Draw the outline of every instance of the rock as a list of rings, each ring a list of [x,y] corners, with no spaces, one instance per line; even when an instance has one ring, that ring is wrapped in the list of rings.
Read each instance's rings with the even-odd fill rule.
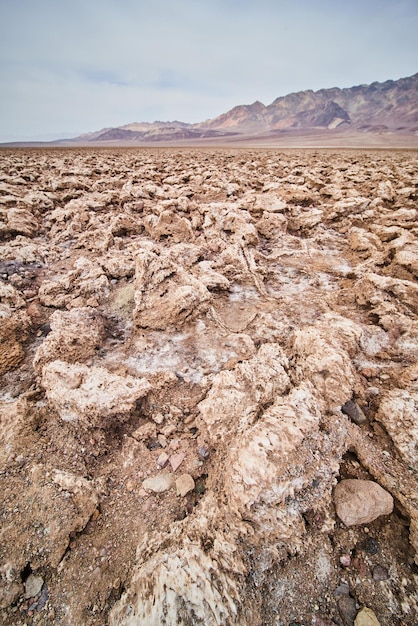
[[[177,327],[182,325],[187,318],[205,302],[210,299],[210,293],[202,282],[189,273],[180,265],[172,260],[169,253],[163,253],[159,255],[150,251],[141,251],[137,257],[135,277],[135,301],[134,320],[136,327],[165,330],[169,327]]]
[[[17,337],[17,327],[16,320],[11,318],[3,317],[0,310],[0,376],[9,371],[16,368],[24,358],[24,351],[22,346]]]
[[[48,400],[64,421],[78,421],[89,427],[96,426],[104,426],[109,419],[116,417],[121,420],[135,408],[138,400],[149,392],[152,386],[145,379],[128,376],[124,377],[112,374],[103,368],[72,364],[68,364],[61,361],[54,361],[43,367],[42,381]]]
[[[198,451],[197,449],[198,455],[202,460],[206,460],[208,459],[210,455],[210,451],[209,448],[203,445],[202,446],[198,446]]]
[[[334,596],[347,595],[347,597],[350,593],[349,585],[346,583],[342,583],[335,589],[334,593]]]
[[[344,404],[341,409],[343,413],[347,415],[355,423],[359,425],[367,422],[367,419],[363,412],[355,401],[350,400]]]
[[[343,567],[349,567],[351,563],[351,558],[349,554],[343,554],[340,558],[340,562]]]
[[[38,349],[33,363],[35,370],[42,373],[42,368],[46,363],[56,360],[62,360],[68,363],[82,362],[95,355],[103,340],[105,335],[104,323],[103,319],[97,311],[91,308],[75,308],[70,311],[55,311],[50,319],[51,331]]]
[[[375,555],[379,553],[380,549],[378,542],[372,537],[368,537],[363,541],[359,542],[356,546],[356,551],[361,550],[371,555]]]
[[[354,557],[352,561],[352,568],[358,572],[358,576],[362,578],[368,577],[369,575],[369,569],[366,562],[364,558],[360,557]]]
[[[332,314],[327,314],[324,320],[319,321],[314,325],[310,325],[297,331],[294,336],[293,347],[297,361],[297,373],[300,380],[309,379],[320,393],[329,410],[333,410],[344,405],[351,396],[356,374],[353,365],[352,355],[356,353],[362,332],[360,327],[349,320]]]
[[[408,244],[401,250],[396,254],[394,258],[394,262],[409,269],[415,277],[418,277],[418,246],[415,242],[408,245]]]
[[[157,460],[157,464],[162,468],[164,468],[167,464],[169,460],[169,456],[164,452],[162,452],[159,456]]]
[[[36,233],[39,227],[39,225],[36,219],[31,212],[25,209],[10,208],[7,213],[7,222],[5,227],[0,226],[0,234],[9,234],[13,235],[20,234],[24,235],[28,237],[33,237]]]
[[[176,483],[176,487],[177,495],[183,497],[189,493],[189,492],[193,491],[195,487],[195,483],[193,477],[189,474],[183,474],[177,478]]]
[[[380,404],[376,419],[382,423],[389,434],[397,449],[407,465],[418,471],[418,421],[416,418],[418,407],[418,390],[394,389],[385,394]]]
[[[164,210],[159,216],[151,215],[147,216],[144,220],[144,225],[146,230],[152,237],[158,241],[161,237],[168,237],[172,238],[174,242],[179,242],[188,241],[193,239],[193,231],[189,220],[180,216],[175,212],[171,210]]]
[[[44,281],[39,290],[39,298],[41,303],[46,306],[72,308],[89,306],[96,307],[109,295],[109,281],[105,274],[101,265],[85,257],[79,257],[74,264],[74,269],[64,275],[53,281]]]
[[[170,474],[158,474],[157,476],[151,477],[143,481],[142,485],[144,489],[152,491],[156,493],[162,493],[170,489],[174,484],[174,477]]]
[[[178,469],[183,462],[185,458],[185,454],[180,452],[179,453],[171,455],[170,459],[170,463],[173,471],[174,472]]]
[[[343,622],[344,626],[354,626],[354,621],[356,617],[357,612],[356,603],[355,599],[350,596],[346,595],[342,595],[337,597],[337,604],[340,615]]]
[[[381,581],[388,580],[389,576],[388,571],[384,566],[378,565],[373,569],[373,579],[376,581]]]
[[[352,250],[359,251],[368,251],[372,252],[382,247],[380,239],[374,234],[370,232],[360,228],[351,228],[349,235],[349,244]]]
[[[37,596],[40,592],[44,583],[42,576],[37,576],[31,573],[24,584],[25,592],[24,597],[27,599]]]
[[[208,290],[225,290],[229,289],[230,285],[230,281],[222,274],[213,270],[211,266],[213,264],[209,261],[203,261],[197,264],[193,269],[194,273],[199,280],[205,285]]]
[[[254,208],[259,210],[273,213],[285,211],[287,207],[287,203],[279,197],[273,193],[267,193],[257,196],[256,202]]]
[[[393,510],[393,499],[391,495],[379,485],[373,481],[352,479],[346,479],[337,484],[334,490],[334,499],[337,515],[346,526],[369,523],[382,515],[389,515]]]
[[[18,582],[3,582],[1,579],[0,584],[0,609],[3,609],[14,604],[23,591],[23,585]]]
[[[149,439],[155,439],[157,436],[157,429],[155,424],[151,422],[147,422],[142,425],[132,432],[132,436],[135,440],[140,441],[145,441]]]
[[[245,421],[249,425],[255,417],[261,404],[267,404],[273,401],[275,397],[282,394],[288,389],[289,379],[285,369],[287,365],[287,359],[281,347],[276,344],[263,344],[255,356],[247,361],[240,363],[232,370],[223,371],[215,376],[211,389],[208,395],[198,406],[200,412],[196,420],[198,426],[208,431],[210,441],[214,443],[219,439],[224,439],[233,431],[240,420]],[[229,420],[224,420],[225,415],[229,416]]]
[[[359,612],[356,617],[354,622],[354,626],[380,626],[380,623],[377,618],[375,614],[370,608],[364,607]]]

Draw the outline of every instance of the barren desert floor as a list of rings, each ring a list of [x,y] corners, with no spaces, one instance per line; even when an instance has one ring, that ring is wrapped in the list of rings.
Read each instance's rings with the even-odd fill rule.
[[[40,625],[91,626],[354,626],[412,626],[418,623],[418,363],[418,151],[211,149],[26,149],[1,151],[0,198],[0,622],[6,626]]]

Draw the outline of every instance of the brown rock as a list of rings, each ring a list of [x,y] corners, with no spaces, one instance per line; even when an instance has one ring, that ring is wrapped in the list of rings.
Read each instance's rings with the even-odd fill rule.
[[[203,303],[210,299],[210,294],[205,285],[172,259],[168,253],[158,255],[150,251],[141,251],[137,258],[135,276],[135,301],[134,320],[137,327],[165,330],[169,327],[181,326],[188,317]]]
[[[95,355],[97,349],[103,341],[105,332],[103,318],[93,309],[85,307],[72,309],[71,311],[56,311],[51,317],[50,321],[51,331],[38,349],[34,361],[34,367],[39,373],[47,362],[57,360],[62,360],[68,363],[82,362]]]
[[[379,485],[373,481],[350,479],[341,481],[335,488],[334,493],[334,499],[337,515],[346,526],[369,523],[382,515],[389,515],[393,509],[393,499],[391,495]]]
[[[178,453],[170,456],[170,462],[173,472],[174,472],[178,469],[183,462],[185,458],[185,454],[181,452]]]
[[[182,474],[176,481],[176,487],[177,495],[183,497],[193,490],[195,488],[195,484],[194,480],[192,476],[188,474]]]
[[[102,368],[73,364],[68,364],[61,361],[54,361],[43,367],[42,384],[45,389],[48,400],[64,421],[79,421],[87,426],[100,426],[113,416],[122,416],[130,413],[136,406],[137,401],[147,393],[151,388],[150,384],[143,378],[124,377],[113,374]]]
[[[380,626],[380,623],[377,618],[375,614],[371,609],[365,607],[360,610],[356,617],[354,622],[354,626]]]
[[[162,452],[159,456],[157,460],[157,464],[162,468],[164,468],[167,464],[169,460],[169,457],[166,452]]]

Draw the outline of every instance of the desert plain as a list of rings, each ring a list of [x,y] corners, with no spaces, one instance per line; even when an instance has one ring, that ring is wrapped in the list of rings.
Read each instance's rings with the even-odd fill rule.
[[[0,184],[0,622],[5,625],[214,626],[411,626],[417,623],[418,473],[418,151],[412,150],[157,148],[2,149]]]

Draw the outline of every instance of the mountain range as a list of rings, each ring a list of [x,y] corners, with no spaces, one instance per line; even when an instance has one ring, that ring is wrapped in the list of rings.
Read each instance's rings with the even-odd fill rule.
[[[257,101],[249,105],[240,105],[217,117],[195,124],[176,121],[171,122],[133,123],[84,134],[67,141],[81,143],[113,143],[134,144],[138,143],[203,142],[201,140],[230,142],[271,140],[285,136],[333,135],[336,131],[351,134],[407,135],[418,138],[418,73],[409,77],[340,89],[336,87],[327,89],[301,91],[276,98],[269,106]]]

